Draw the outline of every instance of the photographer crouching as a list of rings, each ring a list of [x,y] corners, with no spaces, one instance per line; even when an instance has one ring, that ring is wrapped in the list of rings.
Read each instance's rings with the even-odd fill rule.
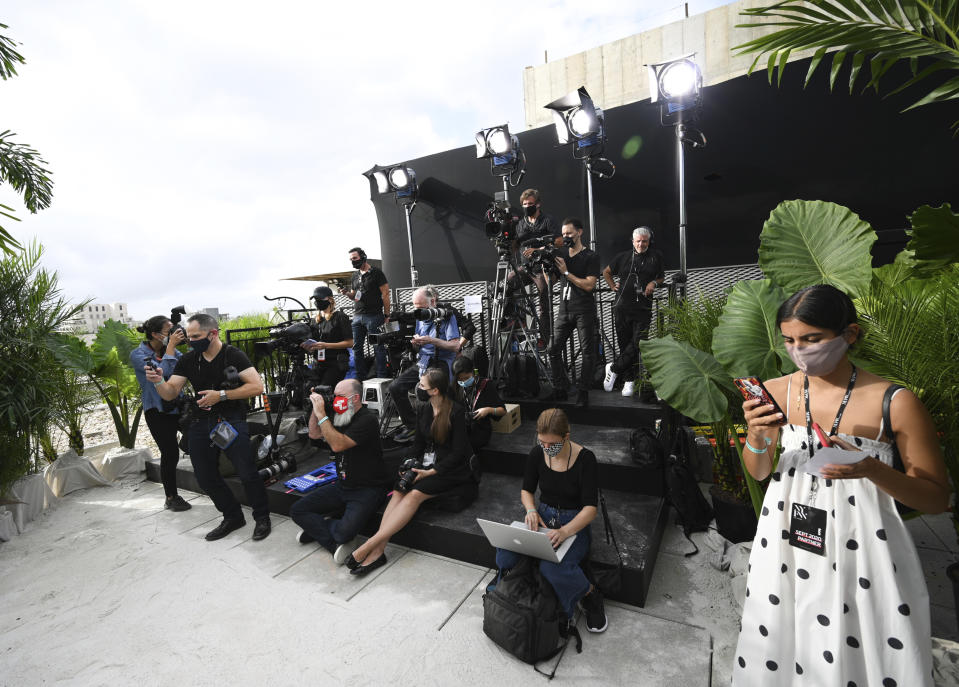
[[[412,302],[417,319],[412,344],[418,351],[417,365],[409,367],[398,375],[390,385],[389,392],[404,427],[393,438],[399,442],[407,442],[412,440],[415,434],[416,415],[409,400],[408,394],[415,386],[428,367],[435,366],[444,368],[449,378],[452,379],[452,363],[465,341],[461,336],[455,311],[450,308],[437,309],[438,293],[434,286],[429,285],[415,290]]]
[[[171,402],[189,381],[196,393],[196,404],[199,409],[188,431],[190,455],[197,481],[223,515],[223,521],[204,537],[209,541],[218,540],[246,524],[240,505],[219,473],[218,462],[221,447],[233,464],[242,482],[256,522],[252,536],[253,540],[262,540],[270,534],[271,528],[265,485],[257,472],[246,420],[247,400],[263,392],[263,384],[256,369],[245,354],[235,347],[223,344],[219,338],[217,320],[209,315],[195,314],[189,318],[186,333],[191,350],[180,358],[167,382],[154,368],[146,368],[146,379],[154,384],[161,398]]]
[[[384,465],[377,418],[362,403],[362,383],[354,378],[337,383],[330,410],[322,395],[314,392],[310,396],[312,411],[309,421],[309,435],[312,440],[323,438],[330,447],[331,457],[335,462],[338,480],[321,486],[299,499],[290,509],[290,517],[303,529],[295,535],[299,543],[317,542],[331,553],[336,564],[342,566],[356,547],[356,535],[373,514],[385,497],[389,476]],[[340,512],[342,516],[335,518],[329,516]],[[334,412],[332,422],[327,412]]]

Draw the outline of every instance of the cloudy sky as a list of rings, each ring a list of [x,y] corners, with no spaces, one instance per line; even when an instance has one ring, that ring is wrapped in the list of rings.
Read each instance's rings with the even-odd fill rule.
[[[363,172],[375,163],[390,164],[470,144],[476,130],[508,120],[515,130],[524,129],[522,74],[525,66],[561,58],[683,17],[682,2],[651,0],[421,2],[417,3],[213,0],[3,0],[0,19],[26,59],[16,78],[0,83],[0,125],[40,151],[54,173],[54,203],[49,209],[30,216],[10,187],[0,184],[0,203],[13,206],[23,221],[3,223],[20,241],[39,240],[45,248],[44,267],[57,272],[68,299],[128,303],[132,317],[143,319],[182,303],[191,308],[216,307],[231,314],[269,310],[263,295],[309,297],[314,283],[281,281],[285,277],[349,269],[345,251],[358,243],[380,258],[376,218]],[[722,0],[692,0],[690,15],[724,4]]]

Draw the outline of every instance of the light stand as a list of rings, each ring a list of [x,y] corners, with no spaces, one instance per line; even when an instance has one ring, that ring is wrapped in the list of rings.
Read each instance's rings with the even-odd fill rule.
[[[377,165],[363,173],[375,187],[377,194],[393,194],[395,202],[403,205],[404,209],[409,253],[411,286],[418,287],[418,273],[415,267],[413,254],[411,213],[417,202],[418,190],[415,173],[413,169],[402,164],[384,167]]]

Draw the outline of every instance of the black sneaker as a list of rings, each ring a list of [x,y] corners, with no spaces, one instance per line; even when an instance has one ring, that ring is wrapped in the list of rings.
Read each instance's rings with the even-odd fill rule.
[[[594,633],[600,633],[605,631],[608,625],[608,621],[605,612],[603,600],[602,596],[598,589],[594,589],[581,599],[580,605],[584,612],[586,617],[586,626],[588,631]]]
[[[176,512],[180,512],[188,510],[192,508],[191,504],[187,503],[181,496],[178,495],[166,498],[164,508]]]
[[[257,541],[264,539],[271,533],[271,522],[269,518],[265,518],[256,521],[252,536],[252,540]]]
[[[225,519],[215,528],[205,535],[206,541],[213,541],[218,540],[226,536],[230,533],[246,525],[245,518],[241,517],[232,519]]]

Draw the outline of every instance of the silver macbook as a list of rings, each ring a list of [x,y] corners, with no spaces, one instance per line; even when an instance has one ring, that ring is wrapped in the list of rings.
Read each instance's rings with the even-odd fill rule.
[[[530,531],[524,522],[515,521],[508,525],[477,518],[478,523],[492,546],[537,558],[554,562],[561,562],[577,535],[573,535],[563,541],[558,548],[554,549],[548,537],[546,528],[542,528],[538,531]]]

